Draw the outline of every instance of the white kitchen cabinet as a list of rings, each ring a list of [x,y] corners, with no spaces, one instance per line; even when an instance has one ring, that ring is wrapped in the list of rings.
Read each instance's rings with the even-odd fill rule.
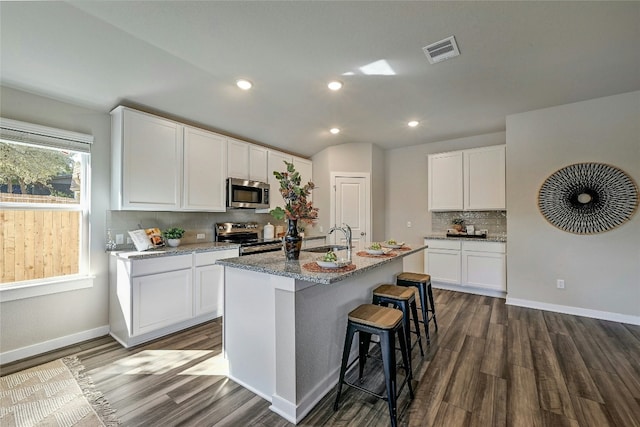
[[[221,135],[188,126],[163,118],[121,106],[112,111],[112,209],[118,210],[189,211],[210,211],[214,212],[226,210],[226,195],[225,184],[227,172],[227,156],[226,139]]]
[[[506,210],[505,165],[505,146],[501,145],[430,155],[428,157],[428,192],[429,210],[434,211],[491,210]]]
[[[110,258],[110,293],[109,314],[110,334],[127,348],[195,325],[223,315],[224,277],[224,267],[214,264],[217,259],[231,258],[239,256],[238,248],[214,251],[190,253],[141,259],[131,259],[115,255]]]
[[[118,210],[178,210],[180,206],[182,167],[182,127],[175,122],[142,112],[123,107],[117,107],[112,113],[112,208]]]
[[[310,160],[297,157],[293,157],[293,163],[296,170],[300,173],[301,179],[301,185],[304,185],[310,181],[313,181],[312,170],[312,161]],[[312,200],[313,192],[312,192],[309,199],[310,201]]]
[[[425,239],[425,244],[429,246],[425,252],[425,273],[430,274],[432,282],[435,287],[502,297],[506,292],[506,244],[501,242],[471,241],[433,239]]]
[[[218,134],[186,126],[184,130],[184,164],[182,201],[181,210],[196,211],[222,212],[226,211],[227,148],[227,142],[225,138]]]
[[[292,163],[293,158],[292,156],[275,150],[268,150],[268,168],[269,176],[267,181],[270,185],[270,209],[274,209],[275,207],[284,205],[284,201],[279,191],[280,183],[273,174],[273,171],[277,171],[281,172],[286,170],[286,166],[284,162],[285,161]]]
[[[268,170],[267,157],[268,149],[260,146],[229,138],[228,141],[228,153],[227,157],[228,177],[264,182],[268,182],[269,177]]]
[[[502,210],[506,209],[505,167],[506,163],[505,152],[505,145],[497,146],[487,147],[464,151],[463,165],[464,169],[464,209],[469,210]]]
[[[243,179],[249,179],[249,143],[230,138],[228,138],[227,144],[227,159],[228,177]]]
[[[249,144],[249,179],[251,180],[263,182],[268,182],[270,173],[268,171],[268,151],[266,148],[252,144]]]
[[[189,268],[180,270],[137,277],[132,278],[132,325],[132,335],[139,335],[159,329],[189,319],[193,316],[193,284],[192,271],[189,265]]]
[[[429,246],[425,252],[425,271],[431,275],[432,281],[451,284],[461,284],[461,241],[435,240],[425,240],[425,244]]]
[[[224,267],[215,264],[215,260],[237,257],[239,252],[236,248],[232,250],[226,250],[210,252],[196,253],[195,258],[194,304],[195,315],[198,316],[206,314],[211,314],[215,317],[223,316],[224,304]]]
[[[461,151],[437,154],[428,156],[428,200],[429,210],[436,211],[459,210],[463,210],[463,170],[462,166],[463,156]]]
[[[506,267],[505,244],[497,242],[463,242],[462,253],[462,281],[463,285],[506,292]]]

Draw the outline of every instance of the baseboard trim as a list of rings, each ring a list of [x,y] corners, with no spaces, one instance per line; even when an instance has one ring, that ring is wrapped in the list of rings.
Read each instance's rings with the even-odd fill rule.
[[[560,305],[529,300],[507,297],[506,300],[506,305],[511,305],[548,311],[574,315],[611,321],[636,325],[640,325],[640,316],[627,315],[623,314],[589,309],[577,307]]]
[[[108,324],[94,329],[88,330],[47,341],[24,347],[0,353],[0,364],[5,364],[29,357],[34,356],[92,339],[108,335],[110,329]]]
[[[488,289],[478,288],[467,286],[456,285],[437,282],[432,281],[432,287],[436,289],[440,289],[473,294],[493,297],[505,299],[506,297],[506,292]]]

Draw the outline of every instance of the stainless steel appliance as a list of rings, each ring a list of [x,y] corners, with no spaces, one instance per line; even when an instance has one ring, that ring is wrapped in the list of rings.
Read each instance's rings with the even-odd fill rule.
[[[228,208],[251,208],[262,209],[270,207],[269,195],[270,191],[270,184],[258,181],[247,180],[235,178],[227,178],[227,202],[226,204]]]
[[[216,242],[222,242],[235,243],[240,245],[240,255],[247,255],[259,253],[277,251],[282,250],[283,244],[281,239],[262,239],[262,226],[256,222],[239,223],[227,222],[225,223],[217,223],[214,225]]]

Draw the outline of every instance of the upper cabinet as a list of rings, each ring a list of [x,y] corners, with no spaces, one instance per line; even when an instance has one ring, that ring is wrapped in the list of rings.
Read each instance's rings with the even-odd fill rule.
[[[429,211],[482,210],[506,210],[505,185],[505,145],[500,145],[460,151],[428,155],[428,191]]]
[[[268,182],[267,148],[262,147],[242,141],[228,138],[228,177],[253,180],[255,181]]]
[[[175,122],[123,107],[119,107],[112,111],[112,208],[126,210],[176,210],[180,208],[182,173],[182,127]]]
[[[191,211],[225,211],[225,184],[227,169],[226,139],[219,135],[125,107],[117,107],[112,113],[112,210]]]
[[[228,140],[227,153],[228,173],[228,177],[243,179],[249,179],[249,143],[229,138]]]
[[[227,149],[227,141],[221,135],[191,127],[185,126],[184,130],[183,171],[183,185],[182,210],[197,211],[226,211]]]
[[[299,173],[301,177],[301,185],[305,186],[304,185],[310,181],[313,181],[312,172],[312,161],[310,160],[297,157],[293,157],[293,163],[295,168]],[[313,197],[313,192],[311,192],[309,199],[311,201]]]
[[[279,183],[272,174],[274,170],[285,171],[284,161],[293,162],[304,183],[312,179],[312,162],[308,160],[170,120],[123,106],[119,106],[112,111],[112,210],[183,211],[220,212],[226,211],[226,179],[230,177],[271,183],[271,209],[283,203],[279,193]]]

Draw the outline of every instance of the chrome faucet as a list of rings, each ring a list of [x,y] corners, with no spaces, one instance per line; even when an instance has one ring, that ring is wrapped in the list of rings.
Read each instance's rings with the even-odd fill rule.
[[[339,230],[343,232],[347,241],[347,258],[350,262],[352,258],[351,252],[352,242],[352,231],[349,225],[342,223],[343,227],[339,227],[335,224],[334,227],[330,229],[328,234],[332,234],[334,231]]]

